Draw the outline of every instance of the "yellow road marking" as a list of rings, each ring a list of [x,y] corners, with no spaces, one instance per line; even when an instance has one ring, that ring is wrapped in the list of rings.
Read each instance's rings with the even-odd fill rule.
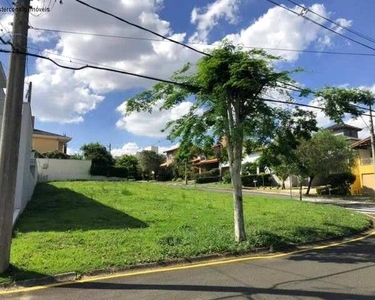
[[[375,235],[375,230],[373,230],[368,234],[363,236],[340,242],[336,242],[328,245],[316,246],[309,248],[297,250],[285,253],[281,253],[272,255],[252,256],[240,257],[239,258],[214,260],[206,262],[193,264],[183,265],[154,269],[114,274],[91,277],[70,282],[55,283],[46,285],[10,290],[0,291],[0,295],[6,295],[20,293],[24,293],[62,286],[66,285],[84,283],[117,278],[151,274],[198,268],[228,264],[253,260],[270,259],[279,258],[310,251],[317,250],[321,250],[338,246],[363,240]]]

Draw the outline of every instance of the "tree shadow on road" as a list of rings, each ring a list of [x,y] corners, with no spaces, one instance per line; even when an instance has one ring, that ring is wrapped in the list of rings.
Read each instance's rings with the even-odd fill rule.
[[[350,264],[363,263],[375,263],[374,247],[375,243],[375,238],[369,238],[367,239],[342,245],[342,246],[327,248],[323,250],[314,250],[299,254],[288,257],[289,260],[298,261],[312,261],[324,263]]]

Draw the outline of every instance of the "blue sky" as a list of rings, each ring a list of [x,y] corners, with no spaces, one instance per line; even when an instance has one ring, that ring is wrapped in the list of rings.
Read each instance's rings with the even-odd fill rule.
[[[165,122],[178,117],[189,109],[188,102],[169,112],[158,112],[152,115],[143,114],[126,117],[123,113],[126,107],[126,100],[143,90],[152,86],[153,82],[97,71],[84,71],[76,72],[60,70],[47,62],[28,59],[28,81],[33,81],[33,111],[36,117],[36,128],[67,135],[73,138],[69,145],[70,151],[76,151],[85,143],[97,141],[105,145],[111,144],[115,154],[130,153],[150,145],[156,145],[167,149],[171,144],[159,130]],[[235,0],[199,1],[169,0],[105,1],[93,0],[89,3],[116,13],[136,23],[185,42],[189,41],[210,44],[226,38],[245,45],[283,48],[370,53],[375,52],[337,36],[263,0]],[[172,72],[188,61],[195,62],[200,56],[176,45],[146,41],[107,39],[62,33],[53,35],[47,32],[30,30],[29,52],[40,52],[65,64],[76,66],[84,64],[79,59],[107,65],[136,73],[151,75],[162,78],[168,78]],[[314,88],[330,85],[365,86],[375,91],[375,57],[347,56],[284,52],[271,52],[283,56],[287,61],[278,67],[288,69],[303,67],[305,71],[294,78],[301,84]],[[51,12],[40,16],[30,16],[31,26],[44,28],[148,38],[152,36],[81,6],[74,1],[70,0],[61,5],[56,4]],[[375,37],[375,27],[372,23],[375,1],[331,0],[327,1],[303,1],[304,4],[324,15],[369,36]],[[10,30],[11,15],[0,14],[3,31]],[[322,127],[330,122],[320,113],[317,117]],[[0,54],[1,61],[7,71],[9,57]],[[351,124],[361,127],[365,126],[362,120],[349,120]],[[285,0],[276,0],[293,9],[293,5]],[[39,5],[48,4],[49,1],[40,1]],[[0,1],[3,6],[8,6],[7,1]],[[375,47],[375,43],[364,42]]]

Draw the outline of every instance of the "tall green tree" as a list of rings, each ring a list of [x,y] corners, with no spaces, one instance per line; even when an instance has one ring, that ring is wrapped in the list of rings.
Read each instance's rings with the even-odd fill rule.
[[[126,168],[128,170],[128,174],[131,174],[132,176],[136,176],[138,168],[138,159],[133,155],[125,154],[121,156],[117,158],[116,157],[115,165],[117,166]]]
[[[194,68],[190,63],[172,75],[172,80],[182,84],[176,85],[161,83],[157,84],[150,90],[139,94],[128,101],[127,108],[128,114],[136,111],[151,111],[157,102],[163,99],[162,109],[170,109],[184,101],[191,101],[193,104],[190,110],[183,117],[169,123],[167,127],[170,131],[169,138],[172,140],[179,139],[181,144],[192,143],[204,148],[208,145],[212,146],[214,142],[224,136],[227,140],[227,149],[230,172],[233,185],[234,219],[235,240],[239,242],[246,239],[244,222],[241,174],[241,165],[243,153],[243,146],[246,141],[253,141],[251,143],[264,142],[274,127],[274,121],[277,116],[278,111],[261,99],[270,90],[276,90],[280,93],[287,94],[284,89],[280,87],[280,82],[286,83],[291,81],[289,71],[278,71],[273,67],[279,58],[260,50],[245,51],[225,42],[221,47],[210,52],[209,56],[202,57]]]
[[[139,166],[142,172],[144,179],[145,177],[148,179],[156,176],[160,168],[160,165],[165,161],[165,157],[152,151],[144,150],[139,155],[138,160]],[[154,176],[151,175],[153,174]]]
[[[356,154],[350,147],[347,140],[341,136],[336,136],[327,130],[320,130],[309,140],[302,140],[295,152],[303,166],[305,167],[306,172],[309,177],[309,182],[306,194],[310,194],[309,193],[313,179],[318,176],[324,178],[328,177],[328,175],[340,173],[351,172],[351,168],[354,166]]]
[[[282,181],[282,188],[285,189],[285,180],[291,175],[297,175],[300,179],[306,173],[306,169],[295,151],[302,141],[311,140],[312,134],[318,130],[315,113],[303,110],[298,108],[287,111],[285,110],[280,113],[279,122],[277,128],[274,130],[272,142],[268,146],[263,149],[259,162],[271,168],[272,172],[276,174]]]
[[[111,154],[106,148],[106,147],[99,143],[90,143],[83,145],[80,149],[82,152],[85,159],[92,160],[92,164],[95,166],[105,166],[112,165],[114,164],[114,160]]]

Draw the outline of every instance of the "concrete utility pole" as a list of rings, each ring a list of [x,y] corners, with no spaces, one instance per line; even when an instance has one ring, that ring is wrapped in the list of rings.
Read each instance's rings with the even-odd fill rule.
[[[12,53],[10,57],[10,63],[5,102],[0,144],[0,273],[4,272],[9,266],[13,216],[17,171],[20,136],[22,112],[26,56],[20,54]],[[16,51],[27,52],[27,43],[29,12],[30,0],[17,0],[15,6],[15,10],[13,22],[13,35],[12,50]]]
[[[370,135],[371,141],[372,157],[372,161],[374,169],[374,181],[375,179],[375,142],[374,125],[373,120],[372,107],[370,103],[369,107],[370,117]]]

